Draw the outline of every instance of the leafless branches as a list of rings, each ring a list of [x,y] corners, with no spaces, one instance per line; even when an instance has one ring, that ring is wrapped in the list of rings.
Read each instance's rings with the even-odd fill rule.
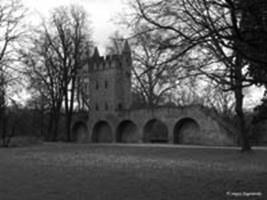
[[[194,70],[221,85],[224,90],[234,92],[236,101],[236,105],[235,109],[240,121],[241,136],[243,144],[242,148],[245,150],[249,148],[246,132],[244,127],[243,100],[243,96],[242,91],[244,87],[247,87],[255,83],[248,72],[247,66],[253,60],[249,59],[250,54],[246,50],[249,46],[248,37],[242,33],[246,27],[244,21],[249,19],[245,17],[245,12],[239,1],[233,0],[225,0],[221,1],[213,0],[176,0],[164,1],[160,0],[152,1],[135,0],[132,4],[132,23],[136,26],[146,27],[141,32],[157,32],[161,36],[157,38],[158,49],[169,50],[172,58],[178,59],[185,55],[190,62],[190,66],[194,66]],[[242,6],[246,4],[242,2]],[[253,23],[249,22],[254,27]]]
[[[76,6],[71,6],[69,7],[60,7],[54,10],[54,11],[49,22],[43,24],[43,29],[38,30],[36,34],[32,39],[31,42],[33,46],[28,52],[24,52],[25,63],[28,69],[28,75],[30,75],[32,86],[39,92],[47,96],[50,104],[51,123],[49,132],[53,133],[52,141],[57,139],[57,126],[59,119],[61,110],[64,109],[66,116],[66,124],[67,140],[71,141],[70,128],[76,95],[78,73],[82,68],[86,67],[91,43],[90,32],[85,11],[81,8]]]
[[[0,3],[0,130],[1,134],[4,145],[8,145],[6,138],[7,134],[6,129],[6,119],[5,115],[7,103],[7,89],[10,83],[16,79],[14,73],[17,66],[16,64],[17,58],[17,52],[19,47],[19,43],[22,36],[24,32],[23,23],[23,19],[26,11],[19,0],[1,0]]]

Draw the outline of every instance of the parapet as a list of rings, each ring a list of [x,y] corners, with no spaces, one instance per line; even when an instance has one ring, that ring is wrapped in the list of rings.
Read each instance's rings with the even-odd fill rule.
[[[92,57],[89,60],[89,64],[88,62],[90,72],[99,71],[109,69],[113,69],[115,68],[122,69],[123,64],[125,60],[128,60],[128,58],[130,55],[128,52],[127,54],[123,52],[120,54],[112,54],[104,56],[100,56],[98,51],[96,47]],[[128,46],[127,48],[129,48]]]

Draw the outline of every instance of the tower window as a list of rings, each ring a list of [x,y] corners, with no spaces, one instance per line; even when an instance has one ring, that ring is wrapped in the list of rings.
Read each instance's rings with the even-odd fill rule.
[[[109,108],[108,104],[106,102],[105,104],[105,110],[108,110]]]
[[[97,103],[95,106],[95,110],[98,111],[99,109],[99,107]]]
[[[106,90],[108,87],[108,82],[109,81],[105,80],[105,86]]]
[[[99,85],[97,81],[96,80],[96,84],[95,87],[97,91],[99,89]]]
[[[121,103],[118,104],[118,109],[121,110],[123,109],[123,107]]]

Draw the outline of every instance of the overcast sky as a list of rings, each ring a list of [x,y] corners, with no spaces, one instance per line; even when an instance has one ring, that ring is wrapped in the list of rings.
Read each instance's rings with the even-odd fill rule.
[[[107,42],[108,36],[114,32],[117,29],[115,24],[112,19],[116,18],[119,12],[123,11],[123,0],[22,0],[25,6],[29,8],[31,15],[36,16],[28,18],[32,20],[37,20],[41,15],[48,16],[50,10],[57,6],[64,5],[75,4],[82,5],[88,13],[90,17],[92,23],[93,33],[93,38],[96,43],[99,47],[102,52],[104,47]]]

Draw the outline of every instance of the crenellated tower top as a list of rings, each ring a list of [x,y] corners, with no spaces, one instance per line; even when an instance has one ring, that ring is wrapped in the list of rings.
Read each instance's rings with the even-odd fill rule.
[[[125,41],[121,50],[119,54],[113,54],[105,56],[100,56],[98,49],[95,47],[94,51],[89,61],[88,65],[90,85],[89,90],[91,106],[93,111],[98,112],[115,112],[119,110],[125,109],[129,109],[131,105],[131,71],[132,67],[131,50],[129,45],[127,41]]]

